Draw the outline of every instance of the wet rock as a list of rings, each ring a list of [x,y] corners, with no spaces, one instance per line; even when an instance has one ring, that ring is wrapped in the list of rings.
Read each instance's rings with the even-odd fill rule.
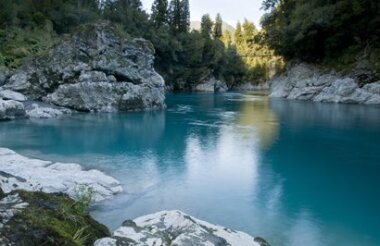
[[[254,246],[269,245],[261,238],[257,239],[245,233],[236,231],[202,221],[192,217],[179,211],[164,211],[158,213],[145,216],[136,219],[132,221],[126,221],[123,225],[114,232],[112,238],[104,238],[95,242],[95,246],[132,245],[199,245],[199,246],[206,245],[233,245],[246,246],[250,245]]]

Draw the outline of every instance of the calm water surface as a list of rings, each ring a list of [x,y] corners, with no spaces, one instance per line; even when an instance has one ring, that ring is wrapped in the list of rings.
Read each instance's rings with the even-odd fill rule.
[[[274,246],[313,246],[326,245],[365,246],[380,245],[380,108],[351,105],[320,104],[275,100],[270,100],[262,96],[235,94],[187,94],[167,95],[168,108],[165,112],[83,115],[68,116],[62,119],[4,122],[0,123],[0,146],[11,148],[27,156],[59,161],[80,163],[87,168],[97,168],[119,179],[124,186],[125,192],[110,201],[97,205],[92,213],[100,221],[114,229],[127,219],[162,210],[178,209],[205,220],[264,237]]]

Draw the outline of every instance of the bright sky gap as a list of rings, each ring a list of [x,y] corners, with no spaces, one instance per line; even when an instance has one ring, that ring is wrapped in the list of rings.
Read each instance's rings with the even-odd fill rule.
[[[259,27],[260,19],[264,12],[265,11],[260,10],[261,6],[262,0],[190,0],[191,18],[192,21],[200,21],[202,16],[203,15],[208,13],[213,18],[215,18],[216,14],[219,13],[221,14],[224,21],[233,26],[235,26],[238,21],[242,22],[245,18],[254,22],[257,27]],[[143,5],[145,10],[150,11],[153,1],[154,0],[142,0]]]

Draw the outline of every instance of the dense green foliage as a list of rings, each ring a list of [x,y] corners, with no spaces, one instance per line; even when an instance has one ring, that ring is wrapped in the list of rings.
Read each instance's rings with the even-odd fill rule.
[[[318,62],[336,59],[343,56],[352,60],[359,50],[363,50],[367,46],[379,46],[380,40],[380,1],[376,0],[310,0],[306,1],[298,0],[265,0],[262,7],[270,12],[262,18],[262,25],[266,32],[267,40],[271,47],[287,59],[298,59],[307,61]]]
[[[164,77],[168,84],[178,89],[192,89],[197,84],[210,77],[214,77],[226,81],[230,87],[247,80],[253,80],[258,81],[267,78],[267,59],[261,64],[262,59],[253,60],[243,57],[242,52],[251,52],[255,49],[260,49],[261,43],[255,43],[254,47],[249,44],[256,34],[248,30],[249,26],[243,26],[244,36],[234,45],[231,36],[222,32],[222,17],[218,14],[214,22],[207,14],[202,19],[202,26],[200,31],[190,30],[190,11],[188,0],[154,0],[151,15],[147,14],[142,8],[140,0],[16,0],[0,0],[0,9],[0,66],[18,67],[25,57],[44,55],[54,44],[60,40],[60,36],[73,31],[80,25],[91,22],[102,20],[107,20],[117,24],[121,31],[130,37],[144,37],[152,42],[156,50],[156,68]],[[226,42],[226,37],[231,39]]]
[[[275,56],[274,52],[266,43],[264,39],[265,34],[263,31],[259,31],[252,22],[245,20],[242,25],[239,21],[236,27],[234,35],[235,44],[237,51],[245,66],[244,80],[259,83],[270,78],[275,73],[283,67],[283,61],[281,57]],[[231,41],[230,33],[226,33],[223,37],[223,40],[226,45],[230,45]]]
[[[108,229],[91,218],[89,214],[81,202],[77,202],[62,194],[48,194],[40,192],[33,192],[17,191],[22,200],[30,204],[19,213],[17,213],[0,231],[0,236],[4,237],[18,245],[91,245],[99,238],[110,236]]]

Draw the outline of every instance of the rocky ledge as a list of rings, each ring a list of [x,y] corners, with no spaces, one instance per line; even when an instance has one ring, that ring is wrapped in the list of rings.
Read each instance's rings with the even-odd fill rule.
[[[144,245],[148,246],[161,245],[165,246],[174,245],[196,245],[200,246],[213,245],[226,246],[230,245],[235,246],[270,246],[267,242],[260,237],[255,238],[245,233],[229,229],[206,222],[192,217],[179,211],[165,211],[141,217],[134,220],[126,220],[123,225],[114,232],[112,237],[104,238],[95,242],[95,246],[139,245]]]
[[[305,64],[297,64],[289,67],[286,72],[277,77],[272,81],[271,88],[270,97],[276,97],[289,99],[306,100],[311,100],[317,102],[346,103],[361,104],[380,104],[380,81],[365,84],[364,86],[360,87],[355,76],[344,75],[334,72],[326,72],[311,65]]]
[[[83,170],[81,166],[77,164],[65,163],[57,163],[35,159],[31,159],[20,155],[9,149],[0,148],[0,185],[2,190],[7,193],[17,190],[36,191],[40,191],[48,193],[64,193],[75,199],[83,193],[91,192],[92,202],[98,202],[112,197],[123,190],[119,182],[115,179],[97,170]]]
[[[143,39],[125,39],[118,29],[107,21],[83,26],[71,36],[66,37],[53,49],[46,56],[28,60],[16,71],[4,73],[0,76],[0,99],[19,102],[32,101],[44,102],[53,105],[78,111],[89,112],[151,110],[165,108],[164,99],[165,101],[164,90],[165,84],[163,78],[153,69],[154,57],[154,49],[151,43]],[[0,106],[0,119],[2,118],[1,113],[2,108],[6,108],[7,112],[14,109],[15,105]],[[41,115],[45,116],[51,113],[44,109],[42,113],[33,111],[32,115]],[[15,118],[10,112],[8,118]]]

